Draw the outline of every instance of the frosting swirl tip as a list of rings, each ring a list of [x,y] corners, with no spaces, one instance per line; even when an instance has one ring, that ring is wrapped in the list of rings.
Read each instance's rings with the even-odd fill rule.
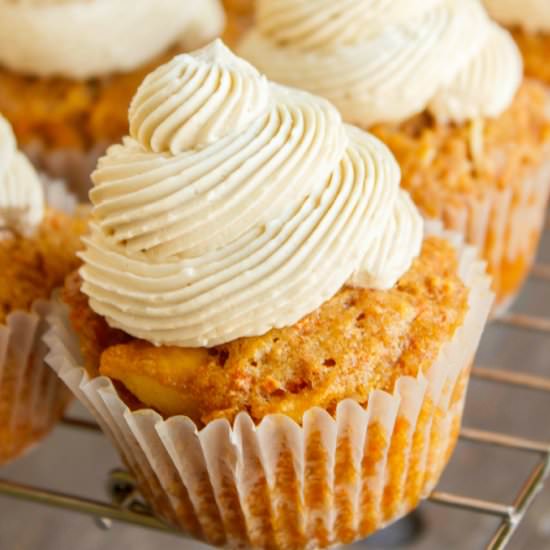
[[[129,113],[131,135],[118,146],[111,147],[93,175],[94,222],[83,256],[83,291],[90,297],[90,306],[113,326],[158,345],[211,346],[296,323],[336,294],[345,284],[389,288],[408,269],[422,242],[422,224],[414,207],[400,187],[400,168],[387,147],[370,134],[344,124],[338,110],[326,100],[305,92],[271,83],[252,66],[237,57],[219,41],[199,51],[178,56],[146,77],[136,94]]]
[[[268,80],[250,64],[232,53],[221,40],[217,40],[191,54],[178,55],[170,62],[148,75],[133,98],[129,111],[130,133],[137,140],[148,145],[154,152],[168,152],[175,154],[212,143],[232,132],[238,132],[264,113],[269,108],[270,94]]]

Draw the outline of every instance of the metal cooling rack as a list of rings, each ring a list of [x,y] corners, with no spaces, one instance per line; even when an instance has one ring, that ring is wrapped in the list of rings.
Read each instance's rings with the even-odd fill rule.
[[[463,427],[460,434],[461,441],[482,447],[497,447],[515,451],[518,455],[518,459],[535,456],[537,461],[511,503],[474,498],[456,493],[434,491],[427,501],[433,504],[493,517],[499,519],[499,525],[486,546],[485,550],[501,550],[505,548],[539,492],[543,489],[545,481],[550,471],[550,441],[538,441],[496,432]],[[80,495],[72,495],[38,488],[0,479],[0,494],[92,516],[100,528],[109,529],[113,520],[142,527],[173,533],[185,537],[186,535],[168,526],[154,516],[141,498],[131,475],[121,470],[114,470],[108,475],[107,488],[110,502],[97,501]],[[548,393],[550,402],[550,378],[478,365],[472,369],[472,378],[496,385],[506,385],[513,388]],[[550,337],[550,319],[522,314],[508,313],[495,322],[514,328],[518,331],[537,331]],[[99,428],[95,423],[67,416],[62,422],[67,426],[81,431],[98,432]],[[539,264],[534,267],[531,276],[547,283],[550,291],[550,265]],[[550,223],[545,230],[550,231]]]

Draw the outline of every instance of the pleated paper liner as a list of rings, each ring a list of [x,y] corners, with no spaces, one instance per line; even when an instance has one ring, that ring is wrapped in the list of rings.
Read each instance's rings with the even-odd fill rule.
[[[52,429],[62,414],[70,398],[70,393],[43,361],[48,351],[42,339],[48,327],[45,318],[51,311],[51,304],[46,301],[36,301],[31,312],[17,311],[8,315],[5,325],[0,325],[0,464],[4,464],[20,455],[39,441]]]
[[[43,341],[43,336],[47,328],[45,317],[52,312],[52,302],[47,300],[37,300],[29,311],[14,311],[8,315],[4,324],[0,324],[0,465],[18,457],[37,443],[52,429],[61,416],[72,396],[65,386],[43,361],[48,351]],[[44,176],[43,181],[47,203],[55,209],[68,213],[73,213],[77,206],[77,200],[67,190],[62,181],[52,181]]]
[[[429,224],[431,232],[451,238],[460,251],[460,275],[470,289],[469,309],[464,322],[451,341],[446,344],[427,375],[399,377],[393,392],[372,391],[366,409],[351,399],[340,402],[335,417],[316,407],[304,415],[302,426],[281,414],[267,416],[257,427],[247,413],[240,413],[232,426],[227,420],[216,420],[199,430],[192,420],[182,416],[165,419],[151,409],[130,411],[107,377],[90,378],[81,365],[77,336],[73,334],[63,305],[49,319],[52,328],[44,338],[52,350],[47,361],[94,416],[113,443],[157,514],[168,522],[209,543],[230,548],[291,549],[332,547],[363,538],[412,510],[435,486],[457,440],[469,372],[493,299],[484,264],[477,260],[475,249],[463,245],[459,236],[441,231],[440,225]]]
[[[506,311],[519,292],[534,262],[544,223],[550,189],[550,160],[534,169],[521,185],[514,189],[486,193],[482,198],[464,197],[459,205],[444,205],[439,216],[447,229],[461,233],[468,243],[477,247],[488,264],[488,270],[493,278],[493,286],[496,296],[493,315],[498,315]]]

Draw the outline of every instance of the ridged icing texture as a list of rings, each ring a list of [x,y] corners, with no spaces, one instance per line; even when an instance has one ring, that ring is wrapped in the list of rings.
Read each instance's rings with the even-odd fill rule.
[[[0,114],[0,235],[5,231],[14,232],[25,235],[30,235],[43,218],[44,212],[44,194],[42,184],[36,172],[26,157],[18,151],[16,141],[11,126]]]
[[[275,81],[305,89],[328,98],[339,108],[347,121],[366,127],[380,122],[400,122],[427,108],[442,122],[449,120],[460,122],[473,118],[499,116],[511,103],[523,77],[521,56],[510,35],[490,20],[479,0],[344,0],[337,2],[329,0],[258,0],[257,25],[243,40],[238,49],[239,54],[251,62]]]
[[[390,151],[370,134],[344,124],[337,110],[323,98],[272,84],[218,41],[195,54],[178,56],[145,78],[130,107],[130,134],[121,145],[111,147],[93,175],[94,222],[83,258],[83,291],[89,296],[91,307],[115,327],[159,345],[210,346],[292,324],[319,307],[346,283],[390,288],[419,254],[422,237],[422,220],[405,193],[399,189],[400,171]]]
[[[547,0],[484,0],[486,6],[489,12],[496,20],[505,25],[521,27],[531,32],[550,32],[550,5]]]
[[[180,42],[187,48],[198,47],[208,42],[222,31],[224,23],[224,13],[219,0],[84,0],[0,0],[0,64],[14,71],[42,77],[59,76],[77,79],[100,77],[115,72],[127,72],[141,66]]]

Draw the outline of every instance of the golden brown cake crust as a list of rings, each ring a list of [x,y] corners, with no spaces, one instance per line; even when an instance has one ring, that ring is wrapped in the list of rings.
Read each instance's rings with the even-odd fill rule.
[[[82,81],[63,78],[39,78],[23,75],[0,67],[0,111],[11,122],[19,143],[23,146],[27,145],[38,139],[48,150],[67,149],[82,151],[90,150],[96,144],[111,143],[119,141],[128,131],[128,108],[135,91],[146,75],[159,65],[167,61],[180,50],[172,49],[145,66],[128,73],[111,75],[107,77]]]
[[[84,219],[70,216],[53,210],[48,210],[41,224],[34,235],[30,238],[14,235],[6,235],[0,238],[0,324],[4,323],[7,315],[12,311],[17,310],[29,311],[33,302],[39,299],[47,299],[55,288],[62,286],[65,276],[76,268],[79,263],[76,253],[81,247],[80,239],[85,230],[86,224]]]
[[[513,28],[512,33],[523,54],[525,70],[526,75],[530,77],[539,79],[550,86],[550,33],[535,33],[525,31],[519,28]]]
[[[244,338],[215,348],[193,350],[171,347],[155,347],[146,342],[130,338],[128,342],[116,345],[111,343],[130,337],[108,328],[104,320],[94,314],[81,293],[79,279],[72,278],[67,281],[64,297],[70,308],[73,324],[80,337],[89,369],[97,373],[97,358],[100,357],[100,372],[123,384],[146,405],[156,408],[166,416],[185,413],[201,425],[221,416],[232,420],[239,411],[247,411],[256,422],[269,413],[283,413],[299,421],[306,410],[316,405],[333,413],[338,402],[345,398],[353,398],[365,404],[372,389],[392,390],[397,377],[428,371],[444,343],[450,340],[463,321],[467,308],[468,291],[458,275],[456,253],[451,244],[439,238],[431,237],[425,241],[421,255],[394,289],[383,291],[345,288],[320,308],[293,326],[272,331],[261,337]]]
[[[498,118],[458,125],[454,124],[439,124],[427,113],[420,114],[400,124],[380,124],[370,130],[389,146],[402,168],[402,186],[410,192],[415,203],[430,217],[438,217],[443,207],[450,204],[462,205],[465,197],[479,198],[492,191],[521,186],[529,173],[543,162],[544,156],[548,154],[548,145],[550,138],[550,122],[547,118],[549,98],[546,88],[536,81],[526,80],[521,87],[511,107]]]

